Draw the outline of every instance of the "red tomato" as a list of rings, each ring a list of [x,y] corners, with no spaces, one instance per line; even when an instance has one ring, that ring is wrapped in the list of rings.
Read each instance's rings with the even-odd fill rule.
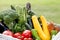
[[[9,30],[7,30],[3,32],[4,35],[13,36],[13,33]]]
[[[24,36],[21,36],[21,39],[23,40],[24,38]]]
[[[34,40],[32,38],[28,38],[28,40]]]
[[[27,38],[31,37],[32,35],[31,31],[30,30],[26,30],[22,33],[22,37],[23,36]]]
[[[28,40],[28,38],[24,38],[23,40]]]
[[[12,36],[19,39],[21,38],[21,34],[19,32],[17,33],[16,33]]]
[[[31,38],[25,38],[22,40],[34,40]]]

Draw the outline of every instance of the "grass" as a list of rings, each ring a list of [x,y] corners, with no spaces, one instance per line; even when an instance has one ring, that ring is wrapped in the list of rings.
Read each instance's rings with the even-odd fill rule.
[[[26,3],[29,2],[30,2],[32,6],[32,10],[36,13],[37,16],[44,15],[48,21],[52,21],[56,23],[59,23],[60,25],[60,0],[0,0],[0,11],[5,9],[10,8],[10,5],[14,5],[14,6],[18,5],[25,6]]]

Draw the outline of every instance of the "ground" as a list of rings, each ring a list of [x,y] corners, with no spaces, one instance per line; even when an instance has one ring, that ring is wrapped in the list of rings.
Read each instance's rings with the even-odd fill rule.
[[[60,24],[60,0],[0,0],[0,11],[10,8],[10,5],[14,5],[15,6],[17,5],[26,6],[24,5],[28,2],[30,2],[32,6],[32,11],[34,11],[35,12],[37,16],[44,15],[47,20],[48,21],[52,21],[56,23]]]

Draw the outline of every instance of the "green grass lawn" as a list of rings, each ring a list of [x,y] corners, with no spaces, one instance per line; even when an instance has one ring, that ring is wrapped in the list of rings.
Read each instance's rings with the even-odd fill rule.
[[[10,5],[14,5],[14,6],[18,5],[25,6],[26,3],[29,2],[30,2],[32,6],[32,10],[36,13],[37,16],[44,15],[48,21],[52,21],[56,23],[60,23],[60,0],[0,0],[0,11],[4,10],[11,7],[10,6]]]

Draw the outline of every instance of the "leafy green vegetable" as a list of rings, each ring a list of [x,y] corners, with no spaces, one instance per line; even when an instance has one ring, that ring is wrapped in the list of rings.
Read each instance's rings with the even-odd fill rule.
[[[51,40],[52,40],[53,37],[57,35],[55,34],[59,33],[55,30],[52,30],[51,33]]]
[[[14,32],[22,32],[23,31],[26,30],[26,26],[25,23],[27,23],[28,20],[28,16],[30,16],[30,18],[29,19],[31,19],[31,14],[33,14],[33,13],[27,11],[27,8],[26,7],[22,7],[22,8],[20,6],[17,6],[16,8],[11,5],[11,9],[8,9],[1,12],[0,12],[0,20],[4,20],[4,23],[8,26],[9,29]],[[15,22],[16,19],[18,19],[18,23]],[[31,13],[31,14],[30,13]],[[30,15],[29,14],[30,14]]]
[[[16,11],[19,16],[18,20],[19,18],[18,24],[15,25],[14,29],[15,31],[13,32],[21,32],[25,30],[26,30],[25,22],[27,22],[27,12],[25,7],[22,8],[18,6],[16,7]]]
[[[16,24],[14,28],[11,30],[14,32],[20,32],[21,30],[20,24]]]
[[[18,6],[17,5],[16,10],[19,15],[19,21],[20,19],[19,23],[22,23],[27,22],[27,11],[25,7],[22,8]]]
[[[57,33],[57,31],[56,30],[52,30],[51,33],[51,35],[56,35]]]
[[[12,29],[13,26],[9,26],[12,25],[13,23],[14,26],[13,22],[14,20],[19,18],[19,16],[16,11],[11,9],[6,9],[8,10],[1,11],[0,14],[0,20],[3,20],[6,25],[7,25],[9,29]],[[11,23],[12,23],[12,24],[11,24]]]

